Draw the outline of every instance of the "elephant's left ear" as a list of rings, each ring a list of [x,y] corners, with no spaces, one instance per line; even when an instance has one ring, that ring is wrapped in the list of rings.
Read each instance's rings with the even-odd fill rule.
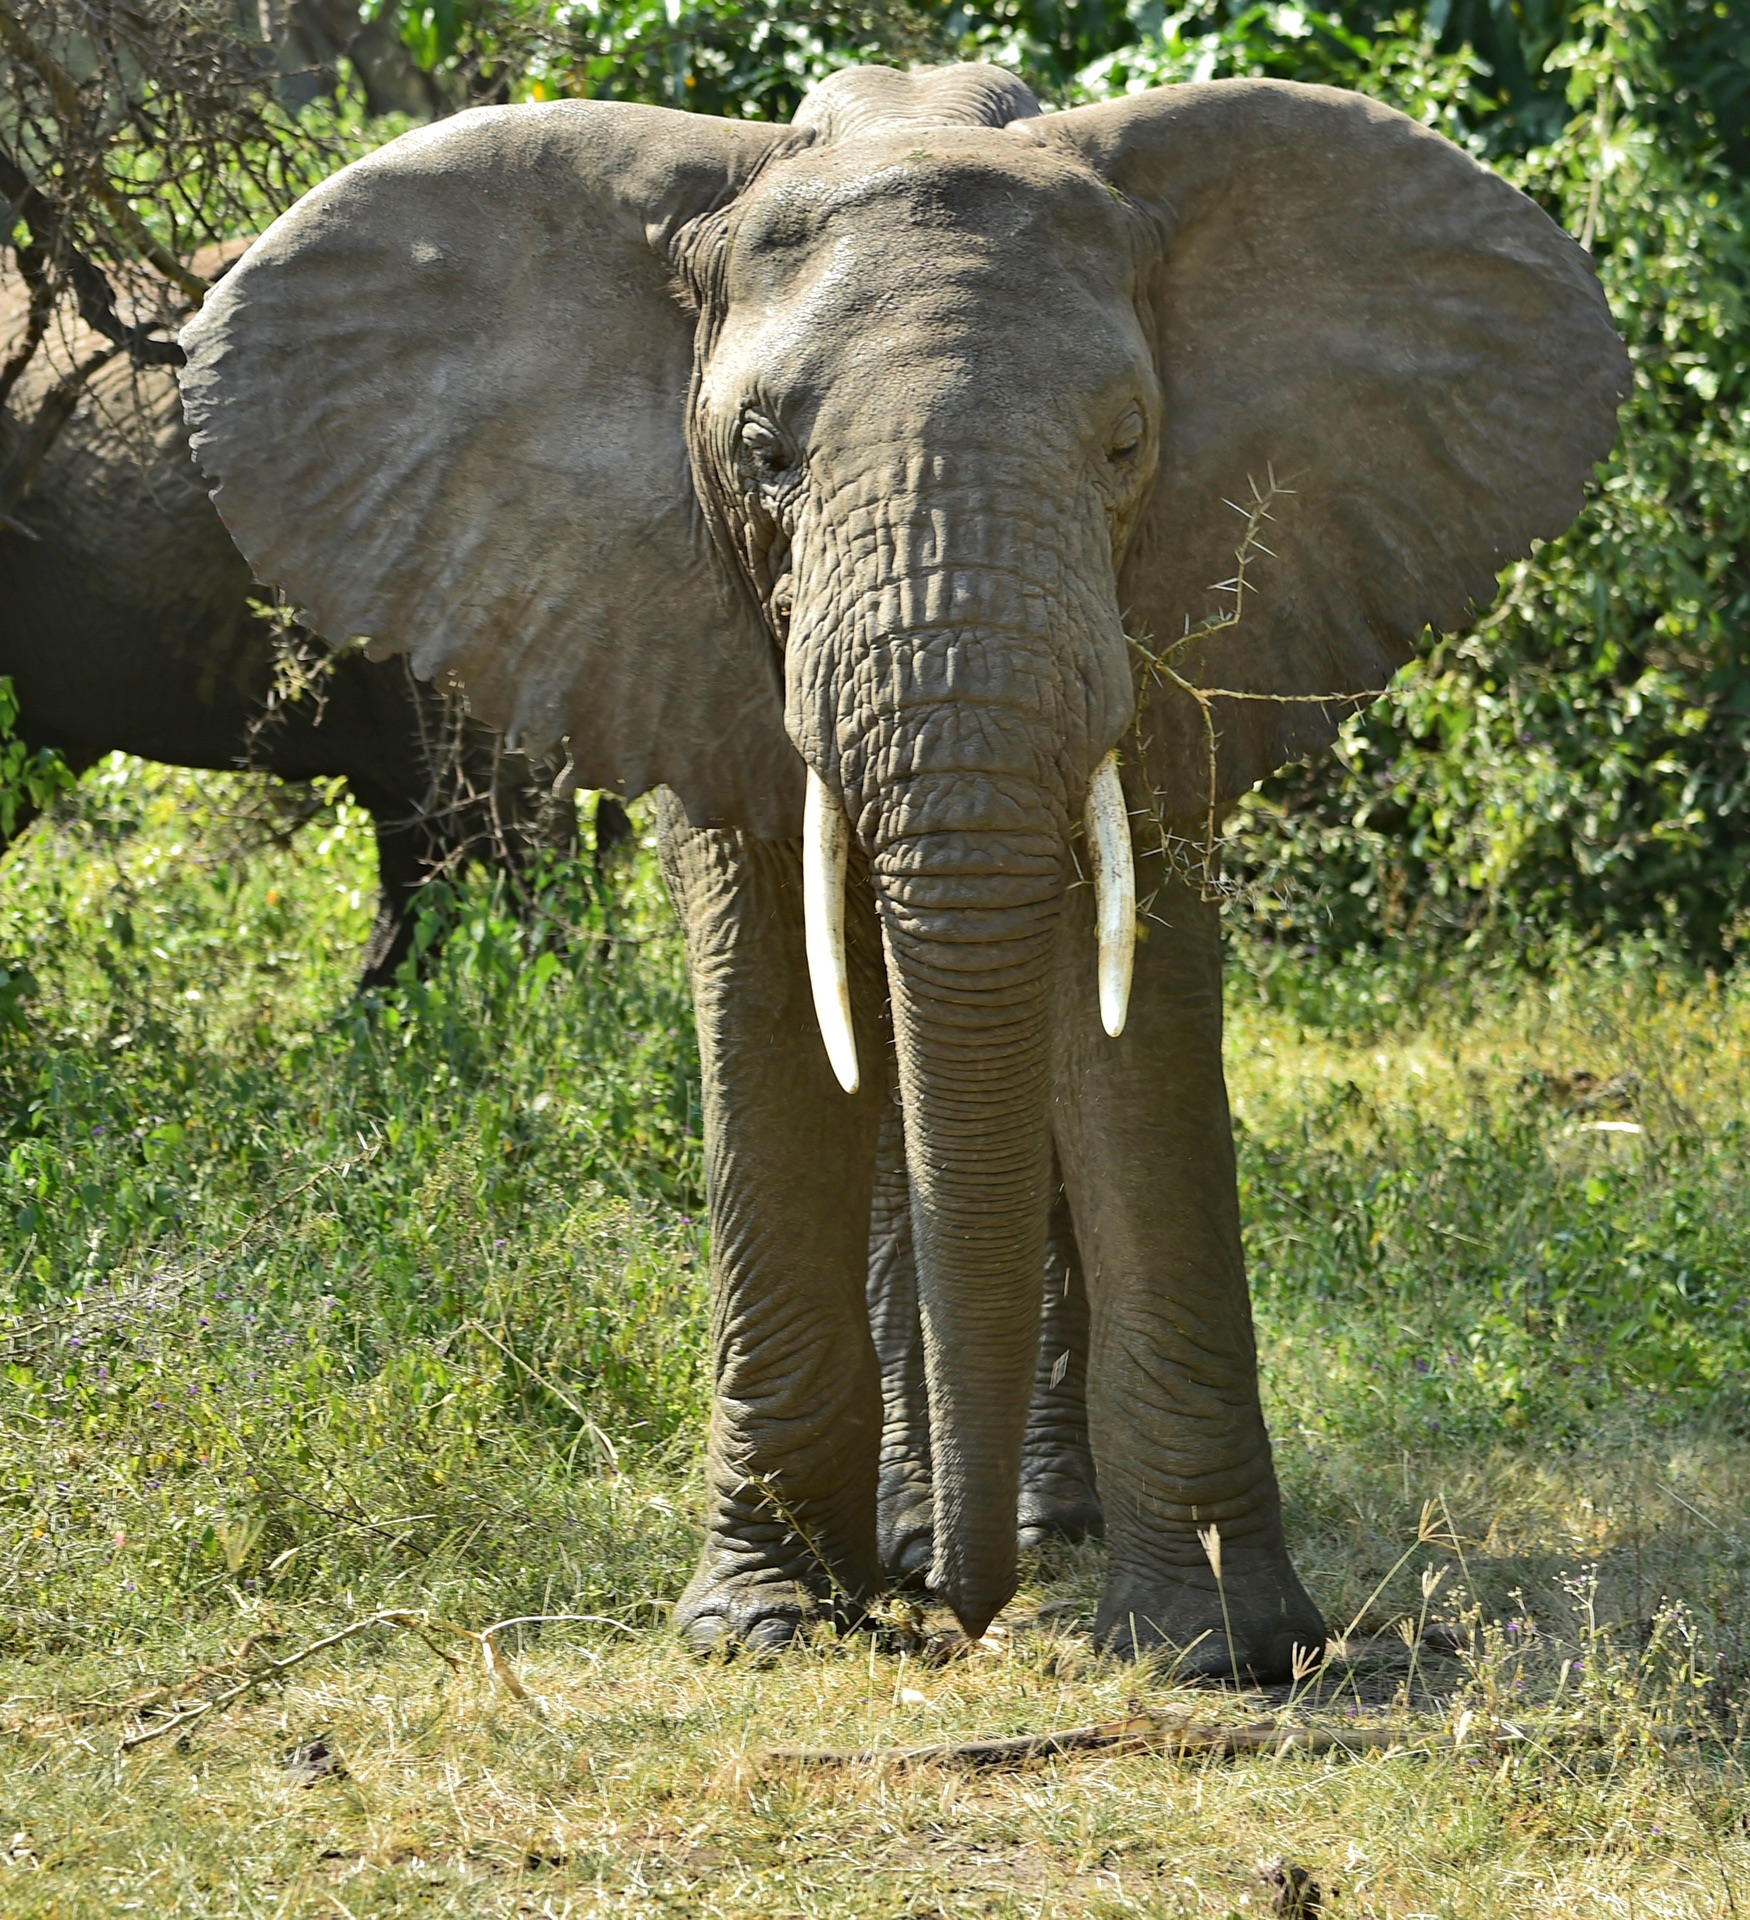
[[[1283,763],[1328,743],[1349,707],[1317,698],[1378,692],[1428,628],[1453,629],[1494,597],[1499,569],[1570,525],[1593,465],[1609,451],[1630,368],[1587,254],[1529,200],[1440,136],[1359,94],[1281,82],[1231,81],[1166,89],[1038,121],[1042,137],[1069,147],[1157,223],[1164,243],[1151,294],[1165,409],[1159,479],[1120,580],[1128,630],[1158,652],[1231,615],[1169,656],[1170,669],[1191,686],[1287,698],[1212,701],[1223,804]],[[1169,814],[1198,816],[1208,801],[1207,727],[1195,701],[1162,677],[1145,709],[1149,770]],[[1244,594],[1233,590],[1248,511],[1274,480],[1279,490],[1246,558]]]
[[[214,502],[259,579],[284,588],[330,642],[369,635],[375,653],[408,652],[418,673],[464,690],[474,711],[536,752],[566,743],[578,782],[632,795],[663,782],[676,789],[696,823],[737,825],[772,836],[801,830],[803,768],[783,729],[778,659],[770,635],[713,543],[695,491],[685,435],[695,320],[674,290],[670,241],[679,227],[730,198],[792,132],[624,103],[570,102],[479,109],[404,136],[335,175],[280,219],[218,285],[184,335],[183,393],[198,462],[218,483]]]

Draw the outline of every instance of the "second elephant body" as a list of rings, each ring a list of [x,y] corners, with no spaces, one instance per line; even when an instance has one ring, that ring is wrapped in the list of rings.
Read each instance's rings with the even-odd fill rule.
[[[378,864],[378,907],[363,959],[363,984],[387,986],[413,945],[416,899],[428,880],[475,856],[518,871],[544,846],[566,851],[574,842],[571,795],[554,795],[551,780],[396,661],[372,663],[357,649],[331,659],[306,634],[286,637],[311,653],[300,676],[278,675],[271,631],[252,605],[260,590],[210,502],[191,458],[171,372],[114,358],[80,389],[76,406],[40,457],[30,450],[36,423],[57,382],[107,344],[70,313],[60,314],[0,416],[0,488],[24,460],[33,466],[29,489],[0,526],[0,673],[11,678],[18,705],[17,734],[32,748],[54,749],[77,775],[113,751],[189,768],[258,770],[295,782],[341,777],[373,822]],[[23,332],[27,292],[20,280],[0,278],[0,349],[10,350]]]

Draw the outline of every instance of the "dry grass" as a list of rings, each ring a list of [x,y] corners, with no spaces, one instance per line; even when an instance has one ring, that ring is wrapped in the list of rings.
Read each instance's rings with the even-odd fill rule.
[[[1292,1703],[1173,1688],[1167,1675],[1101,1661],[1062,1612],[1037,1620],[1037,1590],[986,1649],[942,1668],[862,1638],[796,1651],[764,1668],[694,1664],[662,1632],[537,1641],[517,1661],[528,1704],[404,1645],[299,1672],[281,1692],[201,1732],[184,1752],[167,1742],[118,1763],[115,1728],[97,1725],[10,1743],[5,1793],[20,1829],[0,1889],[6,1914],[541,1915],[1198,1915],[1272,1911],[1258,1864],[1283,1855],[1311,1871],[1332,1914],[1477,1916],[1718,1915],[1733,1911],[1750,1859],[1736,1728],[1710,1725],[1687,1614],[1665,1608],[1643,1650],[1586,1624],[1583,1578],[1547,1636],[1521,1615],[1495,1628],[1468,1611],[1473,1650],[1457,1658],[1390,1641],[1357,1646]],[[1400,1750],[1209,1763],[1092,1755],[999,1774],[948,1766],[807,1772],[761,1761],[771,1745],[906,1743],[1119,1715],[1136,1703],[1199,1720],[1271,1713],[1326,1726],[1399,1725]],[[287,1755],[319,1736],[343,1767],[305,1785]],[[56,1692],[103,1688],[96,1667],[53,1675]],[[1083,1565],[1043,1590],[1074,1597],[1093,1571]],[[1455,1753],[1433,1743],[1458,1724],[1467,1736]],[[1671,1738],[1680,1725],[1705,1735],[1704,1745]]]
[[[23,1916],[871,1916],[1252,1915],[1284,1910],[1257,1869],[1282,1857],[1311,1874],[1327,1915],[1485,1920],[1750,1914],[1750,1812],[1740,1744],[1750,1700],[1750,1441],[1746,1437],[1750,993],[1618,957],[1531,980],[1236,971],[1229,1050],[1266,1384],[1297,1560],[1346,1644],[1324,1673],[1269,1696],[1175,1687],[1169,1666],[1120,1667],[1089,1644],[1099,1550],[1036,1561],[999,1634],[969,1658],[934,1665],[898,1630],[823,1641],[762,1666],[691,1663],[662,1618],[686,1573],[701,1392],[695,1126],[673,951],[646,868],[614,912],[615,966],[592,938],[538,956],[474,897],[436,975],[374,1012],[342,1012],[362,896],[356,833],[238,863],[198,791],[168,809],[118,771],[0,874],[0,937],[38,976],[0,1058],[24,1118],[0,1170],[9,1284],[0,1349],[0,1914]],[[999,1773],[950,1764],[807,1769],[762,1759],[773,1747],[896,1747],[1072,1727],[1142,1710],[1196,1722],[1400,1730],[1396,1748],[1214,1759],[1094,1751]],[[455,1671],[404,1631],[365,1632],[167,1739],[124,1752],[127,1735],[222,1689],[227,1674],[385,1608],[432,1609],[475,1629],[514,1612],[589,1612],[623,1622],[499,1635],[528,1702],[465,1658]]]

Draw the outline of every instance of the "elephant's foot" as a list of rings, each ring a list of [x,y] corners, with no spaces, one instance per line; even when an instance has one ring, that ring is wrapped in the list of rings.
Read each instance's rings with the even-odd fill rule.
[[[1104,1534],[1104,1519],[1095,1485],[1092,1462],[1086,1453],[1065,1449],[1045,1463],[1024,1462],[1018,1510],[1018,1544],[1024,1552],[1056,1542],[1075,1543]]]
[[[1240,1678],[1267,1685],[1291,1680],[1295,1667],[1320,1653],[1328,1636],[1325,1622],[1281,1548],[1248,1549],[1230,1542],[1223,1550],[1223,1580],[1219,1587],[1206,1561],[1163,1572],[1129,1572],[1113,1567],[1096,1621],[1096,1640],[1121,1656],[1136,1657],[1158,1648],[1176,1655],[1171,1670],[1178,1680]]]
[[[933,1503],[927,1475],[922,1471],[884,1466],[881,1481],[878,1534],[881,1565],[888,1584],[901,1591],[920,1592],[926,1588],[933,1557]]]
[[[697,1654],[727,1656],[740,1652],[771,1653],[788,1645],[829,1610],[810,1586],[778,1569],[749,1566],[744,1556],[731,1556],[717,1548],[709,1547],[674,1610],[674,1623],[686,1647]]]

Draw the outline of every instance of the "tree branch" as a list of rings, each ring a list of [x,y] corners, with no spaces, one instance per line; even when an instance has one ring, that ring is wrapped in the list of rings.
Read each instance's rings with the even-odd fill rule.
[[[198,306],[209,289],[209,282],[179,261],[150,231],[121,194],[116,191],[98,166],[92,169],[90,191],[130,246]],[[76,81],[45,50],[41,49],[8,7],[0,4],[0,45],[31,68],[47,88],[58,111],[71,126],[78,127],[85,119]]]

